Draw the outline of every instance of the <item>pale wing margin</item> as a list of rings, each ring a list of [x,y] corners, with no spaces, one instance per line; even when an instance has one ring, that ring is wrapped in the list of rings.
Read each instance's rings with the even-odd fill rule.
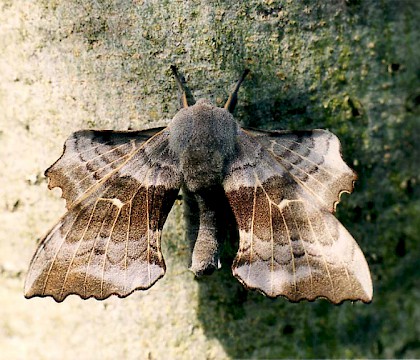
[[[331,212],[334,212],[337,205],[343,192],[351,193],[354,188],[354,183],[357,178],[356,173],[343,161],[341,153],[341,145],[339,139],[332,133],[327,130],[322,130],[318,129],[305,131],[267,131],[252,129],[246,129],[247,133],[253,136],[283,167],[300,184],[318,201]]]
[[[153,285],[165,273],[165,266],[160,247],[161,232],[165,221],[179,190],[181,179],[178,169],[178,161],[170,151],[168,145],[169,131],[163,130],[142,144],[119,166],[99,180],[75,203],[70,208],[67,213],[42,241],[32,260],[25,284],[25,297],[51,296],[57,301],[63,301],[67,295],[76,294],[84,298],[93,297],[103,300],[113,294],[124,297],[138,289],[146,289]],[[132,138],[128,136],[127,141],[131,142]]]
[[[224,184],[226,195],[234,213],[238,225],[240,237],[239,249],[232,267],[234,276],[249,288],[258,290],[271,297],[284,296],[292,301],[313,300],[318,297],[324,297],[337,304],[345,300],[361,300],[365,302],[372,301],[372,284],[367,263],[357,243],[323,203],[315,199],[312,194],[283,167],[273,155],[248,133],[240,131],[238,136],[237,157],[229,164]]]

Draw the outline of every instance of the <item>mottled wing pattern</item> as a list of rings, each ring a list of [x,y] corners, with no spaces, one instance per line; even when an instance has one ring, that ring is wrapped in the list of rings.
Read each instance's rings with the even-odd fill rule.
[[[76,202],[102,179],[125,163],[140,146],[151,137],[165,128],[157,128],[141,131],[125,131],[119,132],[104,130],[106,131],[97,131],[83,130],[73,133],[65,142],[63,154],[45,173],[49,180],[49,188],[60,187],[62,190],[62,196],[67,200],[67,208],[71,208],[72,204]]]
[[[343,160],[341,156],[340,142],[336,136],[327,130],[293,131],[265,131],[252,129],[246,131],[251,135],[267,150],[271,153],[271,154],[293,178],[297,182],[303,187],[323,206],[329,210],[334,211],[342,193],[345,192],[350,193],[353,191],[354,183],[357,178],[356,174]]]
[[[369,270],[363,254],[354,239],[334,216],[332,211],[341,191],[350,191],[355,175],[342,161],[337,138],[329,132],[318,131],[310,132],[290,132],[267,134],[260,132],[247,132],[241,130],[238,136],[238,152],[234,160],[229,164],[224,184],[226,195],[234,213],[239,228],[240,240],[239,250],[232,266],[233,273],[247,288],[258,289],[270,297],[285,296],[291,301],[312,300],[318,297],[324,297],[335,303],[350,300],[372,301],[372,285]],[[324,186],[327,181],[329,189]],[[330,191],[336,192],[334,197]]]
[[[74,134],[66,141],[64,155],[47,171],[51,187],[58,186],[62,188],[69,210],[58,223],[42,241],[32,260],[25,284],[25,296],[51,296],[57,301],[62,301],[68,294],[78,294],[83,298],[94,297],[101,300],[113,294],[123,297],[138,289],[148,289],[165,273],[165,266],[160,247],[161,230],[176,197],[181,183],[177,160],[168,150],[169,131],[157,129],[138,132],[81,131]]]

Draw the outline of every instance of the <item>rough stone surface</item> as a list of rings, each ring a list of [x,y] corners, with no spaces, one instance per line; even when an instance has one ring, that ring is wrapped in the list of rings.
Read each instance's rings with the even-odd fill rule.
[[[243,1],[190,1],[0,0],[0,348],[3,359],[114,359],[331,358],[365,358],[420,357],[420,250],[419,149],[420,137],[420,2],[415,0]],[[343,197],[337,215],[361,245],[370,265],[375,289],[373,304],[346,303],[338,307],[322,300],[292,304],[283,299],[270,300],[257,293],[248,292],[231,276],[228,262],[218,274],[196,281],[188,270],[188,250],[183,238],[182,216],[179,203],[169,217],[163,240],[168,272],[151,290],[134,294],[123,300],[114,298],[101,302],[70,297],[60,305],[49,299],[24,300],[22,287],[27,267],[38,241],[65,211],[59,191],[48,191],[43,172],[60,154],[65,138],[73,131],[83,128],[122,129],[162,126],[176,113],[178,105],[176,87],[168,66],[177,64],[197,97],[208,97],[221,106],[242,70],[250,67],[252,74],[243,87],[236,116],[245,125],[264,128],[328,128],[342,139],[344,157],[360,175],[353,195]]]

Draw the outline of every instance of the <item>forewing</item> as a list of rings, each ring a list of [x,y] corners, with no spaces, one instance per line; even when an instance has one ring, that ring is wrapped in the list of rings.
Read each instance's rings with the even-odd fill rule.
[[[102,132],[78,132],[67,141],[64,155],[47,173],[54,185],[62,187],[68,201],[69,210],[59,222],[42,241],[32,260],[25,284],[25,297],[52,296],[57,301],[62,301],[68,294],[78,294],[83,298],[94,297],[102,300],[113,294],[123,297],[138,289],[147,289],[165,274],[165,266],[160,247],[161,230],[178,192],[181,181],[178,169],[178,161],[168,150],[169,130],[163,130],[146,141],[148,133],[107,133],[105,138]],[[116,147],[122,151],[118,158],[114,156]],[[82,159],[80,153],[93,155]],[[107,163],[113,163],[108,168]]]
[[[354,183],[357,178],[355,172],[342,160],[340,142],[336,136],[327,130],[293,131],[266,131],[251,129],[246,131],[255,138],[282,166],[287,171],[291,177],[310,193],[322,206],[333,212],[343,192],[351,193],[353,191]]]
[[[150,138],[164,129],[162,128],[156,128],[142,131],[123,131],[119,132],[111,131],[100,131],[84,130],[73,133],[65,142],[63,154],[45,173],[49,180],[49,188],[60,187],[62,190],[62,197],[66,199],[67,203],[67,209],[71,207],[73,203],[77,202],[82,196],[96,185],[104,178],[122,166],[139,148],[143,144]]]
[[[261,142],[248,133],[241,131],[238,136],[238,151],[236,157],[228,167],[224,185],[226,195],[234,213],[238,225],[240,237],[239,249],[232,267],[233,273],[243,284],[252,289],[258,289],[270,297],[285,296],[291,301],[312,300],[318,297],[324,297],[337,304],[345,300],[361,300],[365,302],[371,301],[372,293],[372,285],[369,270],[363,254],[354,239],[332,214],[330,206],[313,195],[314,191],[324,195],[324,187],[320,185],[318,190],[314,184],[308,189],[307,182],[297,179],[295,173],[289,171],[291,167],[283,165],[286,161],[293,163],[300,162],[286,158],[283,162],[262,146]],[[318,161],[318,168],[327,162],[332,167],[332,161]],[[277,135],[276,144],[281,142],[281,136]],[[290,134],[286,133],[285,137],[289,142]],[[314,177],[318,170],[311,170]],[[329,150],[324,158],[330,157]]]

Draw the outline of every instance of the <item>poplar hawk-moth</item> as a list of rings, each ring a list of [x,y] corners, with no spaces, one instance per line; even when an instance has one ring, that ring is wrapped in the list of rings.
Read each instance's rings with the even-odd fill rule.
[[[225,232],[225,208],[232,212],[239,235],[239,248],[232,266],[233,275],[247,288],[258,290],[270,297],[284,296],[291,301],[310,300],[323,297],[336,304],[346,300],[372,301],[372,283],[368,266],[361,250],[350,234],[333,215],[342,192],[352,192],[356,175],[341,158],[339,138],[327,130],[297,131],[269,131],[241,128],[231,114],[235,107],[239,88],[247,73],[243,74],[223,109],[216,107],[203,98],[190,106],[183,80],[172,67],[182,98],[182,108],[167,127],[138,131],[77,131],[65,141],[63,154],[45,173],[49,180],[49,188],[61,187],[68,211],[41,242],[31,262],[25,284],[25,297],[51,296],[59,303],[72,293],[84,298],[104,299],[112,295],[126,297],[136,290],[149,288],[165,274],[165,266],[160,243],[162,228],[180,189],[183,193],[187,217],[187,234],[192,239],[191,270],[197,275],[208,274],[220,267],[220,252]]]

